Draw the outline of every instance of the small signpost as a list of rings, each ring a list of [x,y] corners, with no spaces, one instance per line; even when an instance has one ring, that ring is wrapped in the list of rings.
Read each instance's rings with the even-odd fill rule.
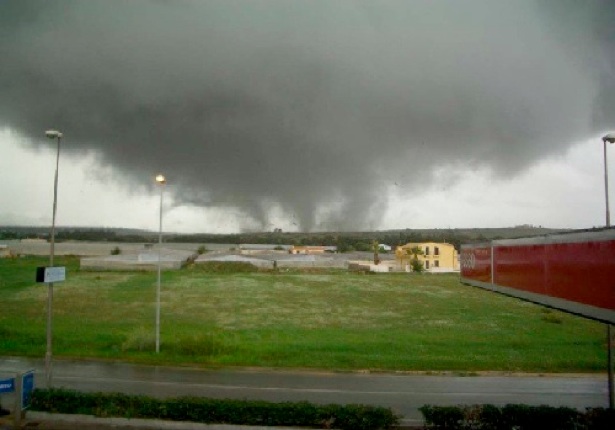
[[[14,374],[16,376],[10,378],[0,379],[0,394],[13,393],[13,408],[11,412],[11,415],[13,419],[14,428],[21,428],[21,421],[24,416],[25,410],[31,406],[33,392],[35,387],[34,378],[34,370],[29,370],[27,371],[8,371],[10,372],[1,371],[4,373]]]
[[[34,390],[34,372],[35,371],[31,370],[26,372],[21,375],[21,409],[22,411],[30,408],[32,401],[32,394]]]
[[[53,314],[52,310],[53,294],[53,283],[65,281],[66,277],[66,267],[53,267],[54,243],[54,231],[52,227],[52,237],[50,263],[51,267],[37,267],[36,274],[36,283],[46,283],[48,288],[47,301],[47,346],[45,358],[45,371],[46,385],[50,388],[52,377],[52,326]],[[54,223],[55,221],[55,204],[54,206]],[[56,172],[56,184],[57,182],[57,170]]]
[[[58,282],[65,281],[66,277],[66,267],[37,267],[36,276],[36,282],[41,283],[54,283]]]
[[[14,378],[10,378],[6,379],[0,379],[0,393],[9,393],[14,391],[15,389],[15,382]]]

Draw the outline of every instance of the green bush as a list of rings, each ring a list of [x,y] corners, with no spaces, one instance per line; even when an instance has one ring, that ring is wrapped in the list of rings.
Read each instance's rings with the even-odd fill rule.
[[[615,409],[595,408],[588,408],[585,413],[584,420],[587,429],[596,430],[611,430],[615,425]]]
[[[415,258],[416,259],[412,259],[410,263],[413,272],[422,273],[424,270],[423,262]]]
[[[450,406],[437,406],[425,405],[418,409],[422,414],[427,425],[437,429],[452,429],[465,428],[460,426],[463,424],[464,418],[464,413],[461,407]]]
[[[275,403],[262,401],[224,400],[184,397],[162,400],[142,396],[128,395],[117,393],[82,393],[71,390],[53,389],[36,389],[33,394],[32,410],[56,413],[93,415],[103,417],[143,418],[210,423],[267,426],[294,426],[301,427],[334,428],[342,430],[366,430],[389,429],[399,424],[399,418],[388,408],[359,405],[316,405],[306,402],[293,402]]]
[[[603,430],[615,428],[615,411],[602,408],[590,408],[584,413],[568,407],[535,406],[512,404],[501,407],[490,405],[458,406],[440,406],[426,405],[419,408],[424,417],[427,428],[454,430],[541,430],[545,429],[568,430]]]

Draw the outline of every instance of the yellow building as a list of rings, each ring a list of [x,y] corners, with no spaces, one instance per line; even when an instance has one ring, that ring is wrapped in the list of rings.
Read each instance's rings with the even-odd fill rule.
[[[459,263],[458,254],[453,245],[446,243],[424,242],[422,243],[409,243],[397,247],[395,252],[396,256],[396,261],[403,270],[411,270],[411,262],[415,257],[414,249],[420,250],[416,254],[416,258],[422,263],[425,270],[431,272],[447,272],[459,270]]]

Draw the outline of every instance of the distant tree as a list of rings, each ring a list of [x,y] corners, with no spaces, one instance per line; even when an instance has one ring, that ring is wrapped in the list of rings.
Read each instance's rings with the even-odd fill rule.
[[[204,253],[208,252],[207,248],[203,245],[202,245],[197,248],[197,253],[200,255],[204,254]]]
[[[411,260],[410,264],[413,272],[421,273],[424,271],[424,267],[422,262],[416,258],[415,258]]]
[[[0,231],[0,239],[3,240],[20,239],[24,236],[18,233],[7,231]]]
[[[328,246],[332,246],[336,245],[336,237],[333,237],[335,236],[328,234],[330,235],[325,235],[322,239],[322,245]]]
[[[372,244],[370,242],[358,240],[353,245],[356,251],[367,252],[369,252],[373,250]]]
[[[351,252],[355,251],[355,249],[352,245],[347,242],[343,241],[339,241],[341,242],[338,242],[337,249],[339,253],[344,253]]]
[[[111,255],[117,255],[121,254],[121,249],[117,246],[113,248],[110,252]]]
[[[410,255],[411,255],[416,259],[418,259],[418,255],[424,255],[424,252],[421,250],[419,246],[415,246],[407,250],[407,254]]]
[[[423,264],[418,258],[419,255],[423,255],[425,253],[417,246],[415,246],[407,250],[408,255],[412,255],[413,258],[411,259],[410,264],[414,272],[420,273],[424,271],[424,267]]]

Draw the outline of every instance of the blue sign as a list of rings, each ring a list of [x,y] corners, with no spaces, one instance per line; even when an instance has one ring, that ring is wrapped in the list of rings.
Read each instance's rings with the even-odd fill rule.
[[[15,389],[15,380],[14,378],[11,378],[7,379],[0,379],[0,393],[6,393],[13,392]]]
[[[21,406],[22,410],[26,409],[30,407],[32,402],[32,393],[34,389],[34,371],[30,371],[22,375],[22,401]]]

